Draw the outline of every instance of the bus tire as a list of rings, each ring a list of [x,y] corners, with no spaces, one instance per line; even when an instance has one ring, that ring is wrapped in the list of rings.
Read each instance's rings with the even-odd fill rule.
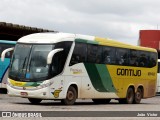
[[[96,104],[106,104],[110,103],[111,99],[92,99],[92,101]]]
[[[43,100],[41,99],[33,98],[29,98],[27,99],[31,102],[30,103],[34,104],[38,104]]]
[[[66,99],[62,99],[61,102],[62,104],[69,105],[73,105],[75,102],[77,97],[77,93],[76,89],[72,86],[70,86],[67,92]]]
[[[133,100],[134,104],[139,104],[142,98],[142,90],[139,88],[138,88],[135,94],[134,101]]]
[[[133,88],[129,87],[131,88],[128,88],[126,98],[126,103],[128,104],[132,104],[134,100],[134,92]]]
[[[132,104],[134,100],[134,92],[133,88],[129,87],[127,91],[126,98],[122,99],[119,99],[119,103],[122,104]]]

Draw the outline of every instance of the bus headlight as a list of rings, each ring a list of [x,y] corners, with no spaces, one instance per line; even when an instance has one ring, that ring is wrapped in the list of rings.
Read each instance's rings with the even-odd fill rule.
[[[53,83],[54,82],[48,82],[50,83],[43,84],[38,87],[43,88],[51,86]]]

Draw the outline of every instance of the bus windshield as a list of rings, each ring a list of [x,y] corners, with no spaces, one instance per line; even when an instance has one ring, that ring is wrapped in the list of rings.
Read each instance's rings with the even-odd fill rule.
[[[15,49],[11,63],[9,75],[14,79],[20,80],[23,81],[29,81],[33,80],[33,79],[37,81],[37,80],[41,80],[43,78],[47,78],[48,76],[48,72],[49,66],[47,64],[47,56],[49,52],[53,49],[53,45],[31,45],[17,44],[15,48]]]

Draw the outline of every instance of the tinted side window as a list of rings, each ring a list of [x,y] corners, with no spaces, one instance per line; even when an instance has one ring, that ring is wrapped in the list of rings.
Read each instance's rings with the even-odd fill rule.
[[[102,46],[92,45],[88,45],[87,54],[88,54],[87,58],[87,62],[92,63],[96,63],[100,64],[102,61]]]
[[[2,51],[8,48],[14,47],[16,45],[6,44],[0,44],[0,53],[1,55]],[[11,58],[13,51],[9,51],[11,52],[7,52],[5,56],[5,58]]]
[[[150,54],[148,62],[148,67],[154,67],[157,63],[157,54],[155,53],[150,52],[149,54]]]
[[[103,49],[103,63],[106,64],[115,64],[115,57],[116,59],[115,55],[116,57],[115,52],[115,48],[111,47],[108,47],[104,46]]]
[[[96,45],[88,45],[88,48],[87,55],[88,53],[87,58],[87,62],[91,63],[95,63],[96,61],[96,55],[98,48]]]
[[[148,54],[149,56],[148,52],[140,51],[139,52],[139,60],[138,61],[139,65],[137,66],[143,67],[147,67],[148,65],[148,58],[149,58]]]
[[[50,71],[51,77],[52,77],[61,73],[64,67],[66,60],[72,44],[73,43],[68,41],[66,42],[60,42],[56,44],[55,45],[54,49],[59,48],[63,48],[63,51],[61,51],[55,54],[52,60],[52,64],[50,66]]]
[[[130,66],[138,66],[138,51],[136,50],[130,50],[129,63]]]
[[[54,49],[59,48],[63,48],[63,51],[59,52],[62,54],[60,55],[58,56],[62,58],[61,63],[62,64],[61,67],[62,65],[61,70],[62,70],[66,61],[67,57],[71,47],[72,43],[73,42],[66,41],[68,42],[60,42],[56,44],[55,45]]]
[[[86,53],[87,45],[84,43],[80,43],[76,42],[75,45],[73,53],[71,58],[70,65],[73,65],[77,63],[84,62],[86,61],[86,55],[87,51]]]
[[[116,51],[116,64],[121,65],[128,65],[128,50],[127,49],[117,48]]]
[[[96,63],[98,64],[102,64],[102,49],[103,47],[102,46],[98,46],[97,48],[96,57]]]

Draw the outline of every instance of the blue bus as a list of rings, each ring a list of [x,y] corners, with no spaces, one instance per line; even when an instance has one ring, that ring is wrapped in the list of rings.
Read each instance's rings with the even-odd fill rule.
[[[12,50],[10,53],[9,51],[6,55],[6,56],[3,63],[0,59],[0,93],[4,93],[2,92],[6,91],[6,86],[8,75],[8,70],[10,62],[10,59],[12,55]],[[0,53],[1,55],[2,51],[8,48],[14,47],[16,43],[16,41],[2,40],[0,40]]]

